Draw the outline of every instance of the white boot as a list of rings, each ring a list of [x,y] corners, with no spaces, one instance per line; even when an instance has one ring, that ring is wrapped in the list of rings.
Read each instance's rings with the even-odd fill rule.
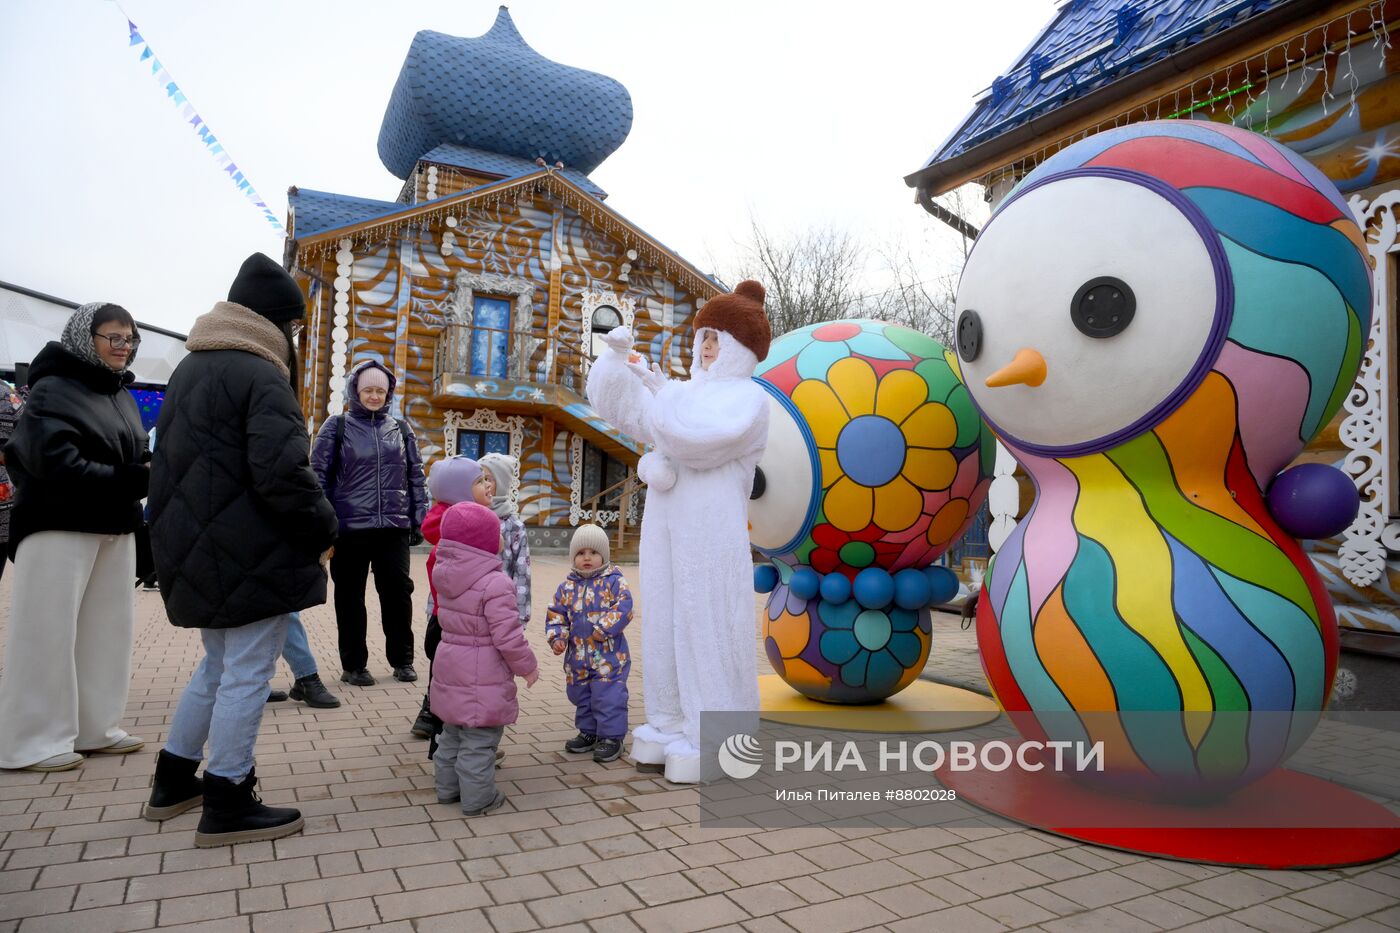
[[[645,766],[647,770],[660,771],[667,758],[667,746],[679,739],[684,739],[682,734],[661,732],[649,724],[644,724],[633,730],[633,740],[629,757],[640,769]]]
[[[702,773],[699,749],[682,737],[666,746],[664,777],[668,782],[676,784],[702,784]]]

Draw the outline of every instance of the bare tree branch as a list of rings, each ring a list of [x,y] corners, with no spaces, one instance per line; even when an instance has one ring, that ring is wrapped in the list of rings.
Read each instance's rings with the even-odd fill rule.
[[[758,279],[767,289],[767,308],[775,335],[811,324],[841,318],[855,302],[866,261],[864,250],[849,233],[831,228],[819,228],[788,238],[780,238],[752,219],[749,243],[744,244],[739,277]]]
[[[895,241],[875,251],[889,286],[867,294],[870,253],[850,232],[831,227],[819,228],[783,238],[751,217],[749,240],[742,245],[737,278],[755,278],[767,288],[767,308],[775,336],[819,322],[853,318],[872,318],[906,326],[934,337],[948,347],[952,338],[958,276],[973,243],[967,236],[961,237],[960,258],[933,259]],[[979,214],[979,196],[973,186],[965,186],[940,197],[940,205],[970,221]]]

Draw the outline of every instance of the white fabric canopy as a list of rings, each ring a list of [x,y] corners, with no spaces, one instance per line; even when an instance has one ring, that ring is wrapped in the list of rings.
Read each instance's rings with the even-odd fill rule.
[[[67,303],[17,290],[0,283],[0,369],[13,370],[16,363],[28,363],[48,341],[59,340],[63,327],[73,310]],[[154,331],[138,322],[142,341],[133,369],[139,382],[163,385],[167,383],[174,369],[187,353],[184,338]]]

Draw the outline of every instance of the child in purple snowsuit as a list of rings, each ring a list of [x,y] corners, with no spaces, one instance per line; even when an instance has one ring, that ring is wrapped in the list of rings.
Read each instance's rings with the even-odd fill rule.
[[[622,572],[610,562],[607,533],[594,524],[580,525],[571,539],[570,552],[573,569],[556,592],[546,618],[546,637],[555,655],[565,654],[566,695],[576,708],[575,722],[580,734],[565,744],[565,751],[578,755],[592,751],[594,762],[605,763],[619,758],[628,729],[628,692],[626,680],[630,670],[630,651],[623,631],[632,618],[632,596]]]

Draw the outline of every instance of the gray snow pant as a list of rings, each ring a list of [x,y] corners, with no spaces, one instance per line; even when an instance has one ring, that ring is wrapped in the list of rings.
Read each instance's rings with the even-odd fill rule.
[[[505,727],[472,728],[445,723],[434,755],[436,792],[440,802],[449,802],[460,797],[463,813],[478,811],[494,802],[497,793],[495,779],[496,752]]]

